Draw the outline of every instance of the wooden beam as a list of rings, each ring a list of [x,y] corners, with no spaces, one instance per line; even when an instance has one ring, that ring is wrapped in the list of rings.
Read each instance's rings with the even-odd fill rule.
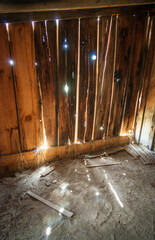
[[[60,19],[58,20],[65,19],[85,18],[92,17],[105,16],[109,16],[113,14],[132,14],[133,16],[133,13],[137,15],[147,15],[149,10],[149,14],[152,15],[155,13],[155,4],[149,4],[145,5],[136,6],[120,7],[114,7],[96,8],[88,9],[88,7],[85,9],[81,9],[67,10],[63,9],[63,11],[58,9],[54,11],[53,10],[47,11],[41,11],[36,12],[32,10],[30,11],[32,12],[25,12],[13,13],[15,12],[7,13],[0,13],[0,22],[4,23],[7,22],[17,22],[38,21],[53,20]]]
[[[31,167],[36,167],[44,163],[45,162],[47,162],[58,159],[63,159],[68,157],[73,158],[86,153],[96,151],[101,149],[105,149],[118,146],[120,145],[124,145],[129,143],[129,137],[127,136],[120,136],[122,137],[107,138],[107,139],[88,142],[83,144],[75,144],[63,146],[55,147],[50,147],[46,149],[38,148],[37,150],[33,151],[16,154],[10,155],[0,156],[0,174],[6,174],[10,172],[20,171],[24,169],[27,169]]]
[[[49,1],[45,1],[47,2],[41,1],[32,0],[30,1],[17,1],[9,1],[5,0],[4,3],[0,3],[0,12],[7,13],[16,12],[14,13],[23,12],[30,12],[35,11],[33,12],[43,11],[47,11],[55,10],[53,11],[64,10],[83,9],[90,8],[88,9],[94,8],[113,7],[124,6],[141,5],[145,5],[150,3],[154,3],[154,1],[148,0],[114,0],[102,0],[98,1],[94,0],[83,0],[73,1],[69,0]],[[16,4],[13,3],[15,2]]]

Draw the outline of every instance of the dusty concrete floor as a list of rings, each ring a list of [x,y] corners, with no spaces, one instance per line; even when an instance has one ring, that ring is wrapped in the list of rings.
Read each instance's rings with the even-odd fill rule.
[[[58,164],[56,169],[49,175],[40,179],[40,174],[46,167],[42,167],[34,171],[26,171],[13,177],[9,177],[0,179],[0,239],[15,240],[35,240],[52,239],[61,240],[65,239],[92,240],[96,239],[109,240],[150,240],[154,239],[155,230],[153,226],[155,223],[155,166],[146,166],[139,160],[135,160],[124,151],[110,156],[115,160],[121,161],[122,165],[94,168],[85,168],[83,159],[65,160],[61,160]],[[69,219],[29,196],[24,194],[28,189],[48,200],[72,211],[75,214]]]

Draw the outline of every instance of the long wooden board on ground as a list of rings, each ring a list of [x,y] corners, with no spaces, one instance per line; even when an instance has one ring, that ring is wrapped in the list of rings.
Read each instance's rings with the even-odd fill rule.
[[[106,155],[106,156],[117,152],[125,150],[124,149],[124,147],[118,146],[119,147],[115,147],[108,150],[106,150],[106,152],[100,154],[92,155],[86,155],[84,156],[90,159],[101,157]]]
[[[54,204],[48,201],[41,197],[36,194],[35,194],[30,191],[28,191],[27,194],[41,202],[46,205],[52,208],[62,214],[68,217],[70,217],[74,214],[73,213],[65,209],[64,208]]]
[[[116,162],[118,163],[114,163],[104,164],[106,163],[102,164],[98,164],[86,165],[87,168],[100,167],[108,166],[117,165],[121,165],[121,162]]]

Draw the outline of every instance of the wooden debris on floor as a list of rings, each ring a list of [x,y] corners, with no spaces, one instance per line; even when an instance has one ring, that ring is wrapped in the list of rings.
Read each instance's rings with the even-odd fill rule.
[[[62,214],[68,217],[70,217],[74,214],[73,213],[65,209],[64,208],[54,204],[48,201],[34,193],[33,193],[30,191],[28,191],[27,194],[41,202],[46,205],[52,208]]]
[[[134,158],[135,159],[137,159],[141,156],[139,154],[128,145],[124,147],[124,150]]]
[[[51,166],[50,170],[46,171],[46,172],[41,174],[41,177],[45,177],[55,170],[56,166],[57,165],[52,165],[54,166]]]
[[[107,156],[114,153],[124,150],[124,147],[120,146],[116,147],[110,149],[107,149],[106,152],[100,154],[92,155],[85,155],[85,157],[91,159],[99,157]]]
[[[141,161],[145,164],[143,165],[155,164],[155,158],[153,153],[152,152],[150,156],[150,152],[148,155],[148,151],[141,146],[141,147],[136,144],[129,144],[129,147],[140,156]]]
[[[102,164],[86,165],[87,168],[102,167],[115,165],[121,165],[121,162],[116,162],[116,163]]]

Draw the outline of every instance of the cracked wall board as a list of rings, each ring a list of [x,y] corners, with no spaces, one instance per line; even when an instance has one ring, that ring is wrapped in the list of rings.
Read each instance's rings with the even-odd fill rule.
[[[11,66],[9,62],[10,57],[9,46],[8,37],[5,24],[0,24],[0,34],[1,38],[0,51],[1,56],[0,59],[0,116],[1,114],[0,121],[0,155],[8,154],[12,153],[16,153],[20,151],[20,144],[19,139],[18,124],[16,108],[14,89],[12,73],[11,68]]]
[[[35,57],[34,38],[33,34],[32,23],[9,24],[10,44],[12,57],[14,61],[13,70],[15,85],[16,96],[19,121],[20,134],[21,140],[21,150],[23,151],[35,149],[36,147],[40,146],[40,117],[39,112],[38,93],[36,72],[35,63]]]

